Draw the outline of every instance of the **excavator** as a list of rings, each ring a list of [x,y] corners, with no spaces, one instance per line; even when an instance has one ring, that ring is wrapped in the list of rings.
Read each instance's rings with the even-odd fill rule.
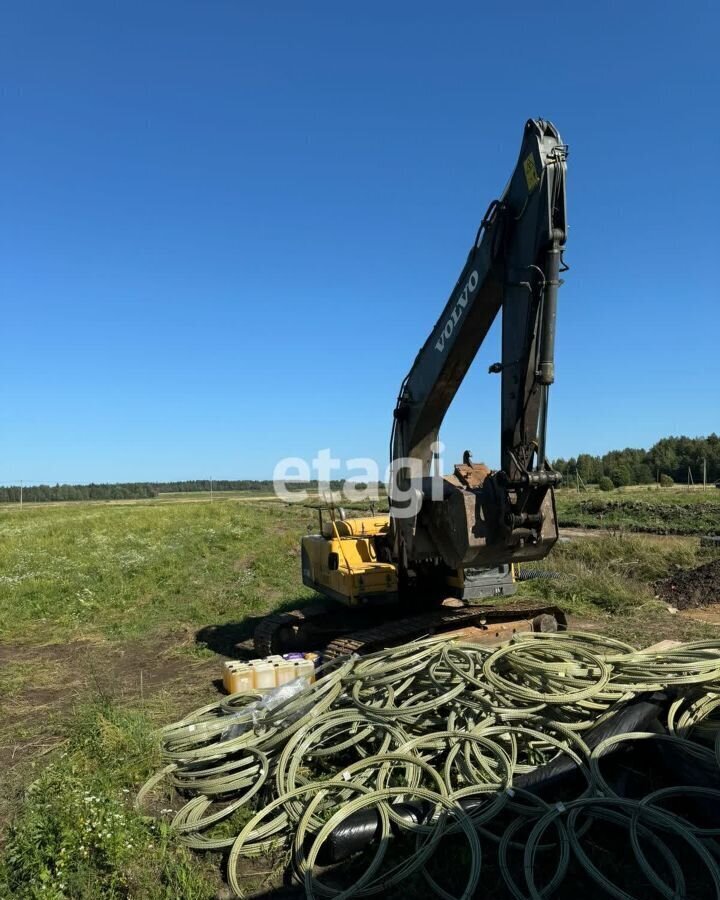
[[[472,630],[475,640],[495,642],[523,630],[551,631],[564,628],[567,620],[560,609],[504,600],[514,594],[516,566],[546,558],[559,536],[553,491],[562,479],[547,460],[546,443],[549,388],[554,381],[554,352],[557,306],[567,231],[565,193],[567,149],[553,123],[533,118],[525,124],[519,158],[502,196],[489,205],[458,279],[441,314],[402,383],[393,414],[390,448],[389,514],[350,518],[333,506],[319,509],[319,531],[301,538],[302,583],[318,592],[324,602],[264,618],[255,629],[254,642],[257,655],[320,647],[328,658],[352,652],[363,653],[437,632]],[[502,309],[502,357],[488,371],[501,377],[500,468],[494,471],[473,461],[469,450],[448,477],[437,473],[439,429],[449,407],[495,319]]]

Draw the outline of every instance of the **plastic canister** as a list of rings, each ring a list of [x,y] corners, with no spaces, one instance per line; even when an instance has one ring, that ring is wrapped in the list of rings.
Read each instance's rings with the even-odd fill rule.
[[[276,686],[276,666],[271,663],[264,662],[253,666],[254,676],[254,687],[259,690],[272,688]]]
[[[315,681],[315,667],[312,660],[303,659],[297,662],[297,669],[295,677],[303,676],[308,677],[311,683]]]
[[[299,663],[295,660],[284,660],[278,664],[276,671],[276,682],[278,686],[292,680],[298,676],[298,671]]]
[[[231,693],[247,692],[253,690],[253,675],[252,668],[246,664],[239,664],[230,669],[227,681],[226,689]]]
[[[234,669],[242,664],[236,660],[234,661],[224,661],[222,669],[222,676],[223,686],[226,691],[230,692],[229,680]]]

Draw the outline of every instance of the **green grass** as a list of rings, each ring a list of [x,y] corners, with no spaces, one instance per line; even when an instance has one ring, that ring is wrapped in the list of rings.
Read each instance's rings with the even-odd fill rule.
[[[227,491],[213,491],[211,496],[210,491],[161,492],[158,496],[149,502],[156,503],[161,502],[180,502],[205,501],[222,502],[228,500],[235,500],[258,501],[256,500],[283,502],[272,492],[231,490]]]
[[[0,896],[21,900],[113,898],[152,898],[158,900],[208,900],[216,896],[219,885],[217,860],[195,858],[180,846],[169,828],[167,812],[152,816],[136,811],[131,804],[133,790],[161,764],[154,732],[159,710],[154,720],[144,711],[121,709],[111,703],[100,701],[79,709],[68,724],[69,739],[62,754],[28,786],[14,822],[8,831],[0,872]]]
[[[169,831],[167,815],[145,816],[133,811],[131,802],[142,781],[160,765],[154,728],[217,696],[213,681],[219,673],[218,655],[196,643],[195,634],[205,626],[239,622],[285,604],[299,604],[313,595],[300,585],[299,541],[316,514],[300,507],[235,499],[221,502],[142,502],[131,504],[84,503],[0,510],[0,704],[0,763],[4,768],[4,789],[0,812],[8,822],[0,871],[0,898],[131,898],[201,900],[217,896],[221,860],[185,853]],[[141,690],[140,671],[152,665],[161,685]]]
[[[281,603],[309,598],[299,579],[299,536],[313,520],[312,511],[282,504],[226,502],[118,505],[84,503],[59,507],[49,506],[0,512],[0,639],[19,641],[75,638],[91,634],[118,639],[184,623],[200,626],[261,614]]]
[[[706,491],[675,488],[667,489],[645,488],[628,488],[606,493],[594,490],[579,493],[569,489],[559,490],[556,495],[559,524],[565,527],[582,527],[662,534],[694,535],[699,534],[720,534],[720,490],[710,488]]]
[[[694,567],[714,558],[713,551],[701,549],[698,540],[679,537],[654,539],[638,534],[611,534],[557,543],[550,556],[538,567],[559,573],[562,577],[556,580],[538,579],[521,584],[520,592],[562,607],[568,614],[596,620],[604,632],[642,646],[667,638],[692,639],[716,635],[716,628],[683,618],[669,612],[667,603],[656,599],[653,583],[678,569]]]

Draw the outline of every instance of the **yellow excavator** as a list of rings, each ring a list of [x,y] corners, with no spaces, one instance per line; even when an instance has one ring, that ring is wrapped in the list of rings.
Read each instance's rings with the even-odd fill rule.
[[[323,648],[327,656],[369,651],[430,633],[469,628],[493,641],[519,630],[553,630],[566,626],[562,610],[512,602],[512,608],[496,599],[515,594],[515,566],[547,557],[558,537],[554,492],[561,479],[546,457],[548,391],[554,380],[554,349],[558,290],[565,267],[562,257],[567,232],[565,195],[567,147],[550,121],[531,119],[526,123],[518,162],[500,199],[490,204],[448,302],[402,383],[393,416],[388,514],[349,518],[335,507],[319,508],[319,531],[302,538],[302,582],[325,598],[324,602],[262,619],[255,631],[255,651],[260,655],[296,649]],[[500,468],[495,471],[473,462],[468,450],[451,475],[441,476],[436,469],[440,425],[451,402],[496,317],[502,308],[502,357],[488,372],[501,376]]]

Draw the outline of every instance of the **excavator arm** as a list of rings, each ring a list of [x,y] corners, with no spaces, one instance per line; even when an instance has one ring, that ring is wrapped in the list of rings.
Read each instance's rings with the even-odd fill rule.
[[[451,568],[493,565],[545,557],[557,538],[553,490],[561,477],[546,462],[545,440],[549,385],[554,381],[554,345],[557,298],[566,232],[565,182],[567,149],[554,126],[543,119],[526,122],[518,163],[500,199],[490,204],[458,280],[443,311],[402,384],[395,410],[391,444],[391,551],[401,574],[438,559]],[[479,467],[457,466],[455,475],[440,479],[432,468],[440,427],[449,406],[496,317],[502,308],[502,359],[489,370],[501,374],[501,467],[494,473]]]

